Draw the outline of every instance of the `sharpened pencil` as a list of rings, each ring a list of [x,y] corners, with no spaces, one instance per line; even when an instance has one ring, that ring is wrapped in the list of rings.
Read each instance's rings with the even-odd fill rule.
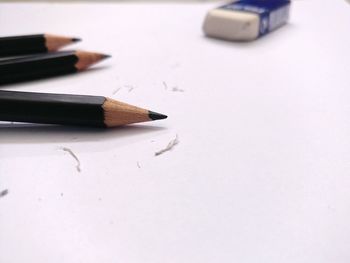
[[[0,37],[0,56],[11,56],[33,54],[38,53],[42,53],[56,51],[65,46],[81,40],[78,38],[60,36],[48,34],[39,34],[37,35],[26,35],[20,36]]]
[[[30,123],[69,125],[78,126],[107,127],[113,127],[136,123],[158,120],[167,118],[166,115],[158,113],[134,106],[108,98],[100,96],[72,95],[68,94],[59,94],[37,93],[26,92],[0,91],[0,121],[23,122]]]
[[[0,84],[8,84],[44,78],[56,76],[73,73],[84,70],[110,56],[108,55],[97,53],[81,51],[67,51],[63,52],[60,52],[45,54],[34,56],[34,55],[21,58],[9,59],[0,61]]]

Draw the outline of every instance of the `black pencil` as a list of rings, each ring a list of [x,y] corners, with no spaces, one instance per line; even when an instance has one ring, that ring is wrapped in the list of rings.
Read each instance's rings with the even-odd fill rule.
[[[136,123],[164,119],[168,117],[165,115],[120,102],[112,99],[100,96],[73,95],[65,94],[32,93],[28,92],[0,91],[0,121],[23,122],[29,123],[52,124],[100,127],[113,127]]]
[[[109,57],[109,55],[82,51],[65,51],[34,56],[34,55],[21,58],[4,60],[0,61],[0,84],[8,84],[31,80],[44,78],[66,74],[74,73],[80,71],[82,71],[99,62],[104,59]]]
[[[62,47],[81,40],[78,38],[66,37],[47,34],[39,34],[37,35],[11,36],[12,37],[0,37],[0,56],[11,56],[22,55],[55,51],[56,51]]]

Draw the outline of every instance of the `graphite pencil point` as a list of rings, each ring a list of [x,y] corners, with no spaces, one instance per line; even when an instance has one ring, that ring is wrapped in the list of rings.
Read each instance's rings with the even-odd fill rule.
[[[167,116],[163,114],[151,111],[149,111],[149,116],[151,120],[158,120],[165,119],[169,116]]]
[[[107,59],[113,57],[111,55],[105,54],[101,54],[102,58],[103,59]]]

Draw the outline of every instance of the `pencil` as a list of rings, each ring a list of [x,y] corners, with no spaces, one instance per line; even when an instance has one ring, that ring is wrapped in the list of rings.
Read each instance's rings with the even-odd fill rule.
[[[7,84],[31,80],[44,78],[66,74],[74,73],[85,70],[94,64],[99,62],[104,59],[110,57],[109,55],[82,51],[67,51],[63,52],[59,52],[39,55],[33,55],[21,58],[9,59],[0,61],[0,84]]]
[[[1,37],[0,40],[0,56],[11,56],[31,54],[47,52],[56,51],[64,46],[80,41],[80,39],[78,38],[59,36],[48,34],[40,34],[36,35],[27,35],[21,36]]]
[[[72,95],[68,94],[59,94],[37,93],[26,92],[4,91],[0,91],[0,121],[23,122],[30,123],[69,125],[78,126],[107,127],[113,127],[142,122],[154,121],[167,118],[166,115],[147,110],[108,98],[100,96]]]

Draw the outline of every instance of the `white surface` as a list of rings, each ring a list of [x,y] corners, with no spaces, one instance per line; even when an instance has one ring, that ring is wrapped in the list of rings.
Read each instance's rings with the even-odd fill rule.
[[[349,82],[350,10],[346,2],[330,0],[294,2],[291,24],[254,43],[239,44],[207,39],[202,36],[201,28],[204,15],[214,4],[122,4],[118,5],[2,4],[0,10],[1,35],[43,32],[78,35],[85,40],[78,47],[114,54],[114,58],[88,73],[44,81],[5,87],[9,90],[60,92],[105,95],[170,115],[168,120],[148,125],[104,131],[54,127],[24,126],[0,127],[0,191],[7,188],[10,194],[0,199],[0,263],[34,262],[39,263],[114,262],[171,263],[245,262],[288,263],[348,263],[350,259],[350,94]],[[177,133],[181,142],[174,150],[158,157],[153,154],[167,145]],[[80,159],[82,172],[77,173],[75,160],[60,147],[70,147]],[[183,93],[169,91],[174,86],[184,89]],[[130,92],[124,85],[131,85],[136,88]],[[170,89],[165,90],[163,80]],[[119,86],[123,88],[112,95]]]

